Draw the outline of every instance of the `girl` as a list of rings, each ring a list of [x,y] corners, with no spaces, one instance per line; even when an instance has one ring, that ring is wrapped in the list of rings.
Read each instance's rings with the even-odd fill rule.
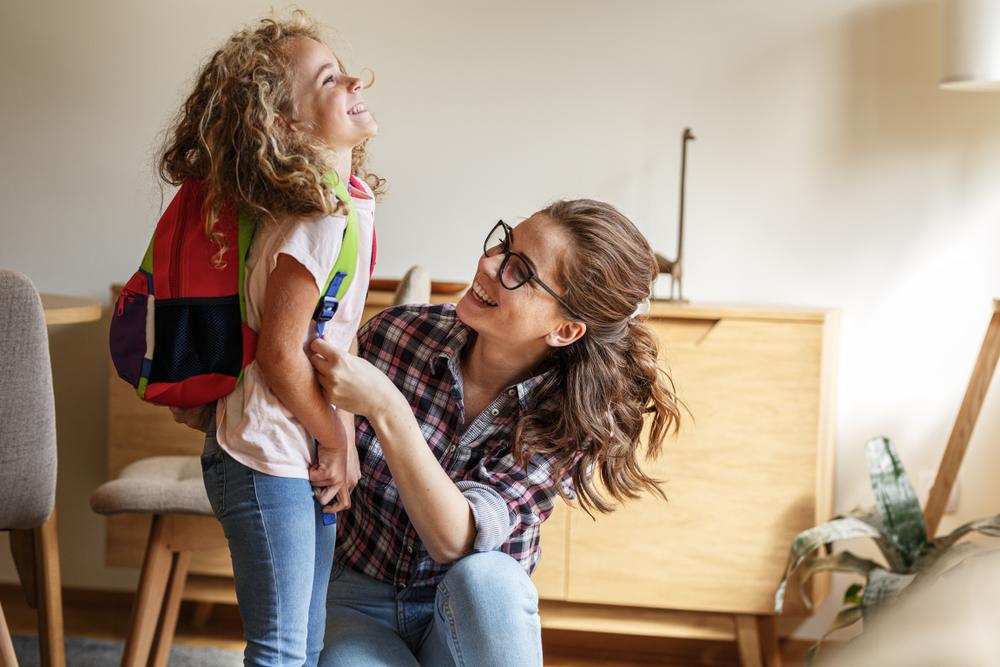
[[[321,507],[332,501],[331,511],[346,508],[359,475],[352,414],[334,410],[322,395],[304,348],[311,337],[313,311],[339,253],[348,218],[355,215],[360,229],[358,265],[350,286],[322,337],[334,347],[346,350],[356,338],[374,255],[374,195],[383,182],[365,171],[365,143],[378,129],[364,104],[360,79],[348,75],[339,60],[321,40],[318,28],[300,12],[288,21],[264,19],[257,28],[238,31],[209,59],[174,123],[160,165],[161,176],[174,186],[189,178],[204,181],[206,233],[211,237],[222,206],[235,206],[252,213],[259,222],[246,266],[245,287],[248,324],[259,332],[257,352],[235,392],[217,402],[217,431],[208,433],[202,459],[206,491],[229,541],[238,601],[246,638],[245,664],[316,664],[323,639],[326,591],[335,543],[335,526],[324,525]],[[315,493],[309,482],[310,469],[326,481]]]

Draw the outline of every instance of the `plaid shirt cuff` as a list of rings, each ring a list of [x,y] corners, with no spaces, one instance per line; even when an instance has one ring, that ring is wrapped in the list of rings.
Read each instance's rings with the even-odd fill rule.
[[[500,494],[493,488],[478,482],[463,480],[455,483],[468,502],[472,511],[477,532],[473,547],[473,552],[485,552],[499,549],[508,539],[513,529],[507,505]]]

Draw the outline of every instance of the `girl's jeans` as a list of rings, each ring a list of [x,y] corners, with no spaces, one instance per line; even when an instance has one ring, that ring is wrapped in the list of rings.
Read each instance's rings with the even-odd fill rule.
[[[537,591],[520,565],[508,555],[499,552],[474,553],[456,562],[438,587],[400,588],[348,569],[339,564],[335,565],[328,592],[325,646],[320,661],[322,667],[446,667],[542,667],[542,655]]]
[[[237,597],[247,643],[244,659],[246,665],[316,665],[322,647],[325,622],[325,598],[336,540],[336,525],[326,526],[308,480],[270,476],[250,469],[235,460],[217,445],[214,430],[207,433],[202,459],[203,477],[210,502],[224,529],[231,553]]]

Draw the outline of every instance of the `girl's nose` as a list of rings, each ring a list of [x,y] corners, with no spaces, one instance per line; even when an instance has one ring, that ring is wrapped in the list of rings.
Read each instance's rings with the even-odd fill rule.
[[[356,77],[350,77],[348,85],[348,88],[350,92],[354,93],[359,91],[363,88],[362,83],[360,78]]]

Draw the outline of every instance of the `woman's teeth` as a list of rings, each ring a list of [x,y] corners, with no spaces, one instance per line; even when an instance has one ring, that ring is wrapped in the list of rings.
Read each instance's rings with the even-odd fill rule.
[[[348,115],[356,115],[363,112],[367,110],[364,103],[359,103],[347,111]]]
[[[498,304],[487,295],[485,291],[478,283],[474,281],[472,286],[472,290],[475,296],[479,298],[482,301],[491,306],[497,306]]]

